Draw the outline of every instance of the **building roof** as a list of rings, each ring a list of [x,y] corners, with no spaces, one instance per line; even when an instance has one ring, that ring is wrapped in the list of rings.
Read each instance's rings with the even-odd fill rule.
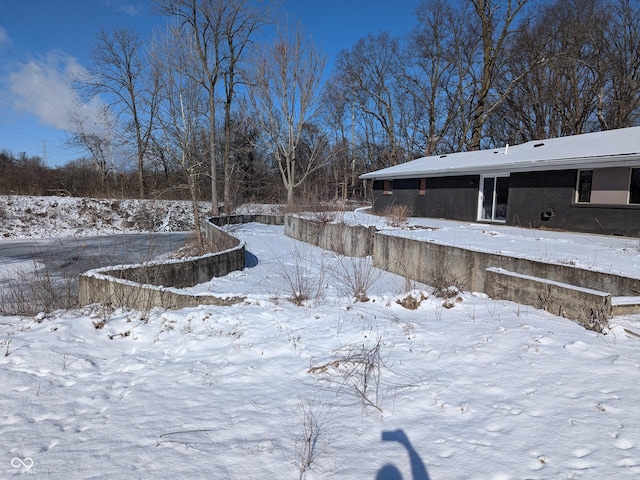
[[[360,175],[361,179],[384,180],[473,174],[495,174],[517,172],[585,168],[622,167],[640,166],[640,126],[621,129],[604,131],[550,139],[531,141],[523,144],[493,149],[424,157],[398,165]]]

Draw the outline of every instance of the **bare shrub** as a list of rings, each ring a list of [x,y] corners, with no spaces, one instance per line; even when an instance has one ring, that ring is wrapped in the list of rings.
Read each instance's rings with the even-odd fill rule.
[[[196,257],[205,255],[211,253],[219,252],[228,249],[227,244],[222,239],[203,237],[203,245],[201,246],[193,239],[181,247],[176,251],[172,253],[171,258],[180,259],[191,257]]]
[[[309,402],[301,401],[298,406],[298,410],[296,416],[301,428],[301,432],[295,436],[294,440],[295,444],[295,450],[296,466],[299,471],[299,480],[305,478],[307,472],[316,460],[321,448],[321,439],[325,435],[324,426],[326,419],[326,412],[322,405],[316,407]]]
[[[347,294],[353,297],[360,302],[366,302],[369,300],[368,293],[369,289],[378,281],[382,274],[382,271],[374,267],[371,257],[339,257],[338,265],[334,272],[345,288]]]
[[[420,305],[422,301],[424,301],[427,297],[425,293],[421,291],[411,291],[407,295],[400,299],[396,300],[396,304],[397,303],[407,309],[413,310],[417,309]]]
[[[321,264],[318,274],[314,273],[318,266],[312,261],[312,255],[308,255],[304,250],[300,250],[296,247],[290,253],[288,261],[284,260],[279,260],[279,273],[283,281],[288,294],[288,299],[297,306],[301,306],[311,299],[316,299],[320,298],[324,281],[324,268]]]
[[[370,406],[382,413],[382,409],[379,404],[379,394],[380,380],[383,363],[380,352],[383,340],[379,338],[373,346],[367,344],[357,345],[349,344],[334,353],[334,359],[317,366],[312,366],[308,372],[319,376],[330,384],[337,385],[337,392],[355,396],[364,407]]]
[[[607,331],[609,326],[608,318],[602,318],[594,317],[588,321],[582,323],[588,330],[591,330],[597,333],[603,333]]]
[[[609,328],[609,321],[610,315],[604,307],[596,308],[597,309],[591,308],[589,310],[589,314],[585,320],[581,322],[586,329],[591,330],[597,333],[605,333]]]
[[[384,215],[386,219],[386,223],[390,226],[395,227],[402,227],[406,226],[408,222],[408,218],[411,213],[411,207],[407,205],[399,205],[395,204],[390,206],[385,210]]]
[[[462,283],[460,278],[454,274],[449,266],[446,262],[440,262],[435,270],[436,273],[432,276],[431,286],[433,287],[433,294],[437,297],[447,299],[454,297],[462,291],[461,285]]]
[[[163,219],[160,210],[151,208],[147,209],[143,204],[140,209],[134,212],[127,220],[127,226],[131,228],[137,228],[138,230],[154,232],[160,229]]]
[[[76,278],[66,273],[58,277],[54,276],[48,268],[33,259],[33,271],[22,268],[17,270],[11,283],[2,287],[0,294],[1,312],[6,315],[34,315],[41,312],[49,312],[59,309],[69,309],[77,306],[76,283]]]

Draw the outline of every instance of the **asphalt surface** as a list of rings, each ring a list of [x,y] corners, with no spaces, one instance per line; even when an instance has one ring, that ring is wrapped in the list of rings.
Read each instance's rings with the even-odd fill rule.
[[[46,272],[47,277],[62,280],[67,287],[77,292],[77,278],[79,274],[91,269],[109,265],[139,263],[152,260],[177,250],[191,239],[192,234],[188,232],[156,233],[125,234],[102,236],[47,239],[14,240],[6,239],[0,240],[0,285],[3,289],[32,281],[37,272]]]

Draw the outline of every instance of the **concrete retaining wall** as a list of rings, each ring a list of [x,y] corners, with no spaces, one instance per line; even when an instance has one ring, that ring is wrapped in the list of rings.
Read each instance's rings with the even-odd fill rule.
[[[293,238],[350,256],[364,256],[373,255],[373,262],[376,267],[431,286],[456,286],[463,290],[485,292],[493,298],[508,300],[546,310],[551,313],[587,323],[592,320],[621,311],[621,307],[612,308],[612,298],[640,296],[640,279],[577,268],[570,265],[555,264],[477,251],[378,232],[372,227],[337,225],[289,216],[285,220],[285,234]],[[625,312],[640,312],[640,304],[625,305]]]
[[[476,251],[414,239],[399,237],[378,232],[375,236],[373,260],[377,267],[429,285],[453,284],[464,290],[484,292],[493,298],[507,300],[544,309],[551,313],[584,322],[612,314],[611,296],[636,296],[640,290],[640,279],[582,269],[567,265],[553,264],[526,259]],[[511,275],[496,273],[495,268],[511,272]],[[640,308],[637,304],[626,310],[638,312]]]
[[[500,268],[488,268],[484,290],[490,297],[512,301],[520,304],[531,305],[557,315],[577,320],[588,324],[594,319],[603,319],[612,314],[611,296],[609,293],[596,290],[583,288],[561,282],[557,282],[507,271]]]
[[[361,257],[373,255],[374,235],[376,231],[376,227],[353,226],[342,223],[330,223],[305,219],[295,216],[287,215],[285,219],[285,235],[310,244],[348,256]]]
[[[212,244],[225,247],[222,251],[202,256],[164,262],[110,267],[92,270],[79,276],[79,302],[83,305],[98,303],[120,307],[126,307],[145,310],[155,307],[170,309],[177,309],[207,304],[218,305],[228,305],[244,300],[239,297],[221,297],[210,295],[191,295],[180,292],[179,288],[191,287],[237,270],[243,270],[245,263],[245,244],[234,237],[228,234],[208,221],[204,226],[204,234]]]
[[[488,268],[499,267],[509,271],[586,288],[608,292],[617,296],[640,295],[640,279],[577,268],[569,265],[555,264],[491,253],[481,252],[430,242],[390,235],[379,232],[375,234],[374,251],[374,265],[378,267],[430,285],[440,278],[443,271],[464,290],[484,292]]]
[[[179,291],[178,287],[189,287],[245,267],[245,244],[216,226],[250,222],[285,225],[285,235],[348,256],[373,256],[374,266],[429,285],[455,285],[464,290],[485,292],[494,298],[500,298],[545,309],[555,314],[582,321],[586,318],[612,313],[612,297],[640,296],[640,280],[600,272],[471,250],[376,232],[375,227],[354,226],[321,222],[294,216],[236,215],[211,218],[204,225],[204,233],[209,242],[220,247],[222,251],[200,257],[150,264],[110,267],[89,271],[79,277],[79,295],[81,304],[99,303],[145,310],[156,306],[168,309],[177,309],[202,305],[229,305],[240,302],[244,298],[207,295],[189,295]],[[625,305],[626,310],[637,312],[640,306]]]

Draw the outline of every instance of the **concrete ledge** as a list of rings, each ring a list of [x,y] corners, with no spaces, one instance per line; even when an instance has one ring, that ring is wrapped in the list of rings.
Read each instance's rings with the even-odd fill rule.
[[[361,257],[373,255],[374,235],[376,231],[375,227],[354,226],[343,223],[332,223],[305,219],[297,216],[287,215],[285,219],[285,235],[295,239],[301,241],[348,256]]]
[[[619,296],[615,297],[612,297],[611,303],[612,305],[612,311],[613,315],[619,315],[634,314],[640,312],[640,296]]]
[[[497,299],[504,299],[545,309],[552,313],[583,322],[600,318],[604,315],[640,313],[640,302],[631,302],[628,298],[640,295],[640,279],[577,268],[569,265],[555,264],[485,252],[478,251],[376,231],[375,227],[354,226],[324,223],[298,217],[287,216],[285,220],[285,234],[295,239],[346,255],[355,256],[373,255],[373,262],[376,267],[428,285],[454,285],[464,290],[484,292]],[[613,296],[627,298],[625,304],[620,300],[612,301]],[[502,269],[502,273],[495,271],[496,266]]]
[[[608,292],[616,296],[640,296],[640,279],[579,268],[569,265],[549,263],[529,259],[473,250],[379,232],[375,234],[374,253],[374,264],[379,267],[424,283],[429,284],[444,270],[457,281],[457,285],[466,290],[475,291],[484,291],[486,278],[486,268],[499,267],[514,272],[586,288]]]
[[[520,304],[533,306],[559,316],[567,317],[578,321],[589,322],[594,318],[605,318],[611,314],[611,297],[609,293],[568,284],[508,271],[501,268],[488,268],[484,291],[491,297],[515,302]]]
[[[205,235],[212,244],[227,246],[224,250],[198,257],[154,263],[106,267],[85,272],[79,276],[79,304],[84,305],[98,303],[120,307],[127,307],[142,310],[147,310],[153,307],[159,307],[167,309],[177,309],[202,305],[230,305],[245,300],[240,297],[223,297],[208,295],[192,295],[181,292],[178,288],[191,287],[208,281],[215,277],[223,276],[233,271],[243,269],[245,264],[245,244],[220,229],[208,221],[204,227]]]

